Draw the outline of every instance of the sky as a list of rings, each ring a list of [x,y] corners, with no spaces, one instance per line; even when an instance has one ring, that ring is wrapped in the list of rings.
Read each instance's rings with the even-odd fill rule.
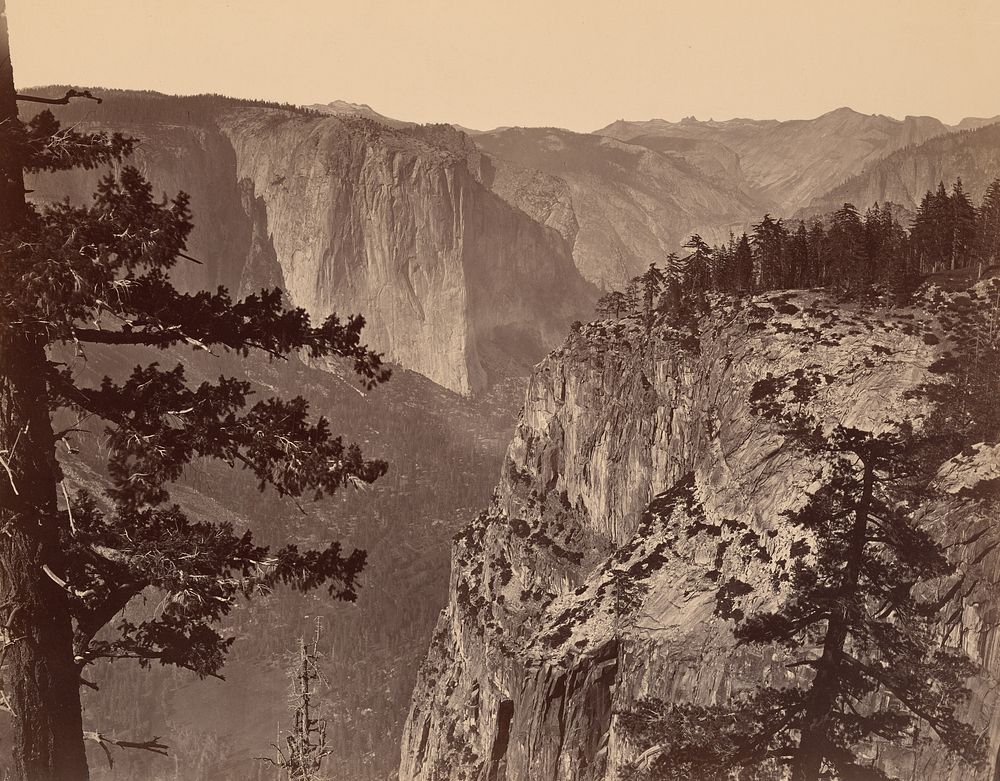
[[[15,80],[19,87],[53,83],[154,90],[173,94],[214,93],[306,104],[343,100],[366,104],[388,116],[416,122],[449,122],[481,130],[506,125],[555,126],[588,132],[620,118],[810,118],[844,105],[864,113],[935,116],[945,121],[1000,114],[1000,0],[634,0],[278,0],[7,0]]]

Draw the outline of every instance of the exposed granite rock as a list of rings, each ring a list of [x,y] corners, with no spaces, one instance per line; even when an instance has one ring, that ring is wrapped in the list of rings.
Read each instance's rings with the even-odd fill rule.
[[[361,120],[289,116],[286,112],[255,109],[226,114],[220,125],[236,151],[238,180],[248,182],[266,209],[269,229],[289,297],[319,319],[333,312],[361,311],[369,322],[365,337],[391,360],[419,371],[447,388],[469,395],[489,384],[489,351],[509,352],[524,363],[532,362],[557,340],[570,321],[588,309],[593,293],[575,271],[568,249],[558,234],[535,223],[484,188],[477,179],[479,159],[454,146],[465,137],[448,127],[448,145],[435,145],[431,131],[403,132]]]
[[[541,225],[484,186],[495,175],[488,159],[459,131],[447,125],[394,128],[357,116],[322,116],[271,108],[208,104],[164,121],[116,120],[116,112],[133,118],[135,97],[110,98],[104,125],[142,139],[134,160],[159,192],[188,191],[196,224],[189,250],[205,264],[179,263],[172,275],[185,290],[223,284],[242,294],[273,283],[283,286],[293,304],[306,308],[314,318],[361,312],[367,320],[365,340],[389,360],[419,372],[450,390],[470,396],[512,372],[524,373],[559,341],[572,320],[589,317],[597,291],[576,272],[569,244],[557,230]],[[36,198],[89,201],[98,173],[74,171],[35,177]]]
[[[781,513],[797,508],[820,477],[820,465],[802,456],[769,422],[751,414],[748,399],[755,381],[805,367],[817,367],[827,378],[810,405],[828,425],[843,424],[883,432],[904,416],[919,428],[934,410],[919,386],[943,381],[937,360],[953,347],[949,330],[927,306],[890,310],[832,301],[821,293],[796,291],[741,303],[719,299],[694,334],[657,326],[649,336],[632,320],[594,322],[576,333],[536,368],[492,506],[454,540],[450,594],[416,687],[402,746],[400,779],[505,779],[509,781],[608,781],[636,752],[617,728],[617,713],[645,696],[712,703],[740,689],[792,676],[778,652],[734,648],[732,624],[714,614],[719,585],[736,576],[755,587],[741,604],[748,611],[780,601],[783,592],[770,579],[770,563],[788,558],[793,535]],[[933,585],[949,603],[943,637],[962,646],[985,670],[976,680],[968,717],[990,734],[993,753],[1000,742],[1000,714],[989,678],[1000,673],[996,632],[1000,523],[970,496],[1000,471],[996,449],[984,445],[942,467],[940,483],[950,497],[925,510],[924,521],[962,562],[967,580]],[[954,781],[968,778],[933,743],[904,748],[872,747],[872,757],[914,778]],[[750,531],[759,538],[767,555],[749,556],[736,541]]]

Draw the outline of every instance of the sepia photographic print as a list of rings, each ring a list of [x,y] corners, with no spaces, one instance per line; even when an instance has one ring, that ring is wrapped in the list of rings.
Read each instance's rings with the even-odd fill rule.
[[[993,0],[622,0],[283,0],[0,0],[0,781],[1000,781],[1000,4]]]

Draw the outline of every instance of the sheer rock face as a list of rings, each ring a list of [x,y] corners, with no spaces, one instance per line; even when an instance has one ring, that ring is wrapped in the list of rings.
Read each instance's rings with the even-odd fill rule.
[[[524,373],[561,339],[571,321],[589,315],[597,292],[576,272],[569,245],[556,230],[539,224],[492,193],[480,180],[491,175],[489,164],[463,134],[445,125],[394,129],[360,117],[319,116],[259,107],[193,112],[188,123],[115,121],[116,104],[110,100],[106,125],[142,139],[135,159],[158,192],[189,192],[196,225],[189,252],[205,264],[180,263],[173,274],[186,289],[224,284],[237,293],[253,292],[263,285],[281,284],[294,304],[306,308],[315,319],[360,312],[367,318],[366,340],[389,360],[419,372],[452,391],[471,396],[510,371]],[[98,174],[77,171],[35,178],[36,198],[61,198],[68,194],[81,203],[88,201]]]
[[[441,129],[441,139],[428,130],[396,131],[368,122],[291,116],[279,111],[253,110],[228,114],[221,126],[236,151],[238,180],[249,182],[266,207],[268,226],[290,298],[320,319],[332,312],[362,311],[369,323],[366,336],[391,359],[417,370],[446,387],[468,395],[487,385],[490,357],[495,350],[530,364],[556,342],[570,321],[588,308],[593,293],[576,273],[567,246],[557,232],[537,224],[488,191],[478,180],[480,158],[461,143],[465,136]]]
[[[819,464],[805,458],[766,421],[752,414],[747,398],[758,379],[815,366],[828,378],[809,405],[823,420],[880,432],[904,415],[920,426],[932,410],[924,395],[907,393],[945,377],[929,367],[953,346],[947,328],[925,309],[877,310],[835,304],[819,293],[797,292],[743,303],[716,301],[695,335],[656,326],[650,336],[630,320],[586,325],[536,368],[492,506],[457,536],[453,545],[451,590],[417,684],[403,738],[400,779],[483,779],[576,781],[610,779],[636,752],[617,728],[616,713],[646,696],[716,703],[742,687],[779,682],[790,674],[780,653],[733,648],[732,624],[714,615],[717,589],[734,576],[755,587],[740,605],[748,612],[783,598],[771,582],[774,563],[787,560],[793,535],[781,513],[798,507],[819,476]],[[985,446],[944,466],[940,480],[950,498],[926,510],[926,520],[947,543],[975,540],[954,549],[978,585],[952,592],[946,633],[994,676],[999,670],[996,625],[1000,530],[994,515],[965,496],[998,473],[997,451]],[[887,766],[908,776],[956,781],[971,777],[932,745],[914,749],[871,748]],[[986,676],[974,681],[968,716],[991,735],[994,754],[1000,735],[1000,716]],[[768,556],[749,557],[737,541],[749,531],[758,536]],[[935,585],[944,595],[954,583]]]

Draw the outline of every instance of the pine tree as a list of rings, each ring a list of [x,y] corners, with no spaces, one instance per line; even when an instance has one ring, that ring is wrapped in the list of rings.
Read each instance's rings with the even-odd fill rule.
[[[951,203],[942,181],[935,192],[927,191],[922,199],[915,216],[911,231],[911,243],[922,272],[941,271],[950,266],[953,246],[952,215]]]
[[[737,241],[735,235],[730,231],[728,242],[712,248],[713,261],[712,266],[712,289],[721,291],[732,290],[732,261]]]
[[[774,220],[769,214],[765,214],[760,223],[754,225],[750,240],[756,266],[755,275],[757,287],[765,290],[781,288],[785,285],[786,273],[784,266],[786,246],[788,234],[781,220]]]
[[[830,252],[836,264],[831,282],[843,290],[856,290],[868,282],[868,273],[865,260],[865,239],[863,222],[854,205],[846,203],[832,215],[830,225],[827,231],[827,239]]]
[[[979,212],[979,218],[977,226],[977,255],[988,265],[996,264],[1000,259],[1000,177],[989,185],[984,195]]]
[[[984,741],[955,714],[968,693],[965,682],[976,670],[961,651],[941,646],[936,624],[941,606],[918,598],[920,584],[953,572],[940,545],[918,526],[919,510],[934,499],[933,478],[937,461],[927,455],[937,447],[902,424],[896,432],[879,434],[839,425],[827,433],[818,420],[801,411],[823,381],[819,375],[800,372],[759,382],[750,397],[757,413],[777,421],[802,452],[824,466],[825,482],[787,519],[801,536],[790,548],[794,564],[775,576],[789,583],[789,592],[779,609],[746,617],[724,593],[733,583],[719,590],[718,615],[736,620],[735,635],[741,644],[782,646],[798,660],[791,667],[811,670],[811,675],[790,686],[763,688],[738,695],[726,706],[671,705],[647,700],[628,716],[624,726],[641,747],[661,744],[664,748],[645,773],[637,767],[633,777],[654,779],[727,778],[746,768],[766,769],[775,778],[787,767],[793,781],[817,781],[822,778],[883,780],[890,777],[858,760],[857,746],[872,739],[897,744],[909,739],[919,724],[931,727],[947,750],[973,765],[984,760]],[[742,544],[754,547],[760,543],[749,534]],[[754,591],[748,584],[738,584],[742,595]]]
[[[817,221],[810,227],[808,236],[809,248],[809,266],[811,283],[816,286],[822,286],[828,284],[830,280],[830,271],[828,261],[829,256],[827,234],[824,226],[821,221]]]
[[[651,263],[646,271],[638,278],[642,299],[642,315],[647,331],[651,328],[657,301],[664,288],[665,279],[662,271],[657,267],[655,263]]]
[[[809,273],[810,260],[809,253],[809,241],[808,232],[804,223],[800,220],[798,226],[789,241],[787,283],[789,287],[800,288],[806,285],[810,278]]]
[[[347,360],[368,386],[389,378],[380,358],[361,344],[361,317],[341,322],[335,315],[314,326],[303,310],[285,308],[279,289],[233,301],[226,290],[181,295],[170,283],[170,268],[185,260],[185,241],[192,227],[186,195],[159,203],[138,171],[128,166],[102,179],[92,204],[36,207],[25,201],[24,173],[123,163],[134,144],[127,137],[63,130],[48,111],[22,123],[13,84],[4,3],[0,2],[0,466],[0,622],[4,627],[0,684],[3,703],[15,714],[12,777],[18,781],[79,781],[88,777],[79,690],[83,671],[97,659],[130,658],[188,668],[200,675],[217,675],[231,644],[213,626],[243,598],[281,584],[304,591],[324,586],[334,598],[353,600],[364,552],[344,553],[336,542],[323,550],[300,551],[294,544],[273,552],[228,523],[191,519],[170,501],[168,487],[194,459],[214,459],[249,470],[260,484],[287,496],[329,495],[346,484],[376,480],[386,469],[334,435],[326,419],[310,420],[304,399],[264,399],[252,404],[250,383],[226,377],[192,386],[181,364],[167,369],[156,363],[136,367],[128,377],[89,386],[47,352],[58,345],[111,350],[124,345],[203,349],[282,356],[300,351]],[[52,420],[69,415],[104,422],[108,485],[103,501],[82,491],[59,509],[56,495],[62,479],[55,446],[73,436],[73,431],[55,432]],[[147,620],[120,619],[110,632],[101,633],[125,606],[148,589],[161,593],[163,609]],[[162,749],[160,742],[120,740],[89,732],[104,747]]]
[[[600,298],[595,305],[595,309],[598,314],[608,318],[619,319],[624,311],[627,311],[628,303],[626,295],[620,291],[610,291]]]
[[[714,260],[712,248],[697,234],[693,234],[683,246],[691,250],[691,254],[687,259],[686,287],[690,292],[701,295],[712,288],[712,280],[713,276],[712,269]]]
[[[954,183],[949,199],[949,225],[951,234],[950,253],[950,270],[967,266],[972,263],[976,247],[977,219],[976,211],[965,192],[960,177]]]

